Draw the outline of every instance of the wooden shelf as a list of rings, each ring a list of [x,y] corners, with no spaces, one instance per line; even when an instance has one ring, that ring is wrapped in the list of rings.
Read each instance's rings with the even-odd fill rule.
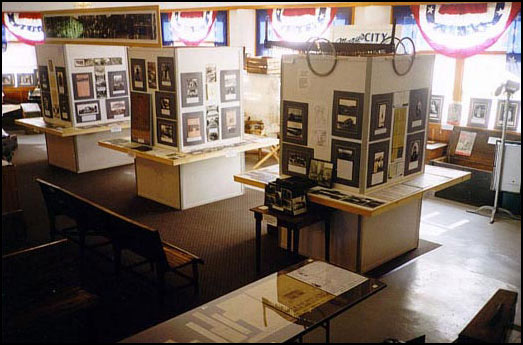
[[[35,118],[27,118],[15,120],[15,123],[26,127],[39,130],[46,133],[61,137],[68,137],[110,131],[118,131],[118,130],[130,128],[130,121],[128,120],[100,125],[96,125],[79,127],[61,127],[49,124],[44,121],[43,117],[39,117]]]

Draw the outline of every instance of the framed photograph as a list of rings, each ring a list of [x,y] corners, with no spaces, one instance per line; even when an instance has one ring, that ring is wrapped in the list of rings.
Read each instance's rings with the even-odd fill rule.
[[[335,173],[333,182],[342,184],[347,186],[359,188],[360,180],[359,176],[360,172],[360,165],[361,145],[356,143],[334,139],[332,141],[331,160],[334,164],[334,169]]]
[[[426,119],[428,107],[428,88],[424,88],[422,89],[410,90],[409,97],[408,130],[407,132],[409,133],[421,130],[425,128]]]
[[[113,57],[109,58],[110,60],[110,65],[122,65],[123,61],[124,60],[120,57]]]
[[[108,71],[109,87],[109,93],[110,97],[128,96],[127,74],[126,71]]]
[[[158,86],[159,90],[175,92],[175,84],[174,63],[174,59],[170,57],[157,57],[158,71]]]
[[[131,141],[140,143],[146,145],[152,145],[151,102],[151,95],[145,93],[131,92]]]
[[[32,73],[18,73],[17,76],[18,87],[30,86],[34,86],[34,74]]]
[[[475,141],[477,134],[476,132],[461,130],[460,131],[458,141],[456,145],[455,154],[458,155],[470,157],[472,154],[473,149]]]
[[[135,91],[140,91],[147,92],[147,87],[145,79],[145,72],[146,74],[145,65],[145,59],[137,59],[131,58],[131,65],[132,89]]]
[[[82,123],[93,122],[101,120],[101,117],[99,100],[90,100],[92,101],[78,102],[75,103],[76,115],[76,123]]]
[[[161,119],[157,119],[157,143],[177,147],[177,130],[175,121],[170,121]]]
[[[147,75],[148,85],[149,89],[157,89],[157,80],[156,63],[154,62],[148,61],[147,64]]]
[[[332,135],[342,137],[354,139],[361,139],[362,135],[363,102],[364,94],[351,92],[339,91],[334,91],[333,101],[332,128]]]
[[[69,100],[68,96],[60,94],[59,97],[60,116],[61,120],[69,122],[71,121],[70,111]]]
[[[159,6],[155,6],[126,7],[116,7],[100,9],[82,9],[51,11],[43,12],[42,17],[43,28],[46,43],[106,44],[117,45],[161,47],[161,38],[159,24]]]
[[[202,77],[202,73],[181,73],[181,93],[182,107],[190,107],[203,105],[203,94]]]
[[[452,125],[459,126],[461,121],[462,107],[461,103],[450,103],[448,107],[448,111],[447,124]]]
[[[175,94],[167,92],[155,91],[155,97],[156,117],[161,118],[168,118],[176,121],[176,105],[175,101],[176,99]]]
[[[227,139],[236,137],[240,136],[243,129],[243,123],[240,112],[240,106],[236,107],[225,107],[221,108],[221,121],[222,139]]]
[[[389,138],[391,135],[392,113],[393,96],[393,93],[372,95],[371,118],[370,141],[373,141],[381,139]]]
[[[334,164],[332,162],[320,160],[312,158],[310,164],[308,176],[309,180],[315,181],[319,185],[328,188],[332,188]]]
[[[14,87],[15,85],[15,74],[13,73],[9,73],[5,74],[2,74],[2,85],[3,87],[7,86],[11,86]]]
[[[105,70],[105,66],[100,65],[98,66],[94,66],[95,88],[96,94],[96,98],[107,98],[107,83]]]
[[[56,80],[58,89],[58,93],[61,95],[67,95],[68,93],[66,74],[66,72],[65,67],[57,67],[55,68],[56,74]]]
[[[471,98],[470,101],[469,114],[468,119],[467,126],[472,127],[487,128],[489,121],[490,111],[492,100],[490,99],[475,98]]]
[[[304,178],[308,178],[309,167],[311,159],[314,157],[314,149],[311,148],[282,143],[282,172],[287,175],[303,177]]]
[[[194,112],[182,114],[183,128],[183,146],[192,146],[202,144],[205,142],[205,136],[204,125],[203,112]]]
[[[94,98],[93,83],[93,78],[91,73],[73,73],[72,75],[73,91],[75,100],[92,99]]]
[[[112,98],[106,99],[106,109],[107,119],[123,119],[129,116],[129,101],[128,97],[123,97],[121,98]]]
[[[429,122],[440,123],[441,123],[442,114],[442,110],[444,105],[444,96],[440,95],[432,95],[430,100],[429,109]]]
[[[50,92],[42,91],[41,94],[42,112],[43,116],[49,118],[53,118],[52,105],[52,101]]]
[[[240,74],[239,70],[221,70],[220,73],[221,102],[225,102],[240,101]]]
[[[49,77],[47,66],[38,66],[38,70],[40,79],[40,84],[42,91],[46,91],[50,92],[50,88]]]
[[[387,182],[387,176],[389,156],[389,141],[383,141],[385,142],[380,142],[369,145],[368,157],[367,176],[367,188],[369,188],[377,186]]]
[[[308,104],[297,102],[283,100],[283,141],[307,146],[308,120]]]
[[[407,137],[405,166],[404,167],[404,177],[414,173],[421,171],[424,163],[424,159],[425,145],[424,147],[425,132],[420,132],[415,134],[409,135]]]
[[[36,86],[40,86],[40,80],[38,68],[37,68],[33,70],[33,73],[35,77],[34,76],[35,80],[35,84]]]
[[[517,130],[520,113],[520,109],[521,101],[510,101],[509,106],[507,117],[507,130]],[[498,100],[497,106],[496,117],[495,128],[501,130],[503,126],[503,120],[505,112],[505,100]]]
[[[215,141],[220,139],[220,131],[219,120],[220,116],[217,105],[211,105],[206,107],[206,122],[207,138],[207,142]]]

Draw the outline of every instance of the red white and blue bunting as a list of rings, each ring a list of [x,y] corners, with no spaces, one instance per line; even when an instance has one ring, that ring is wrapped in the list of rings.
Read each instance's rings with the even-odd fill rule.
[[[176,41],[180,41],[188,46],[196,46],[205,41],[214,41],[214,37],[209,37],[216,19],[216,12],[212,11],[193,11],[189,12],[173,12],[169,13],[170,30],[174,40]]]
[[[44,39],[44,35],[42,27],[42,18],[40,13],[18,13],[4,12],[2,15],[2,20],[6,30],[20,41],[31,45],[43,43]]]
[[[521,2],[495,2],[489,3],[423,5],[411,6],[411,10],[423,36],[428,43],[435,51],[444,55],[456,58],[465,58],[480,53],[494,44],[502,35],[521,9]]]
[[[304,42],[311,38],[317,37],[321,37],[331,25],[336,15],[336,8],[320,7],[322,8],[301,8],[269,9],[267,12],[271,26],[275,35],[279,40],[291,42]]]

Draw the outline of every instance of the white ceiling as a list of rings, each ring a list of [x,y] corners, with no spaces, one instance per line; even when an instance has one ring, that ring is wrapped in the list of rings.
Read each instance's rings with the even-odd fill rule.
[[[161,9],[179,9],[205,7],[227,7],[231,6],[235,7],[240,6],[261,6],[282,4],[299,4],[322,3],[321,2],[314,2],[91,2],[91,8],[114,7],[142,6],[153,5],[159,5]],[[11,12],[36,11],[43,11],[67,9],[74,9],[76,2],[2,2],[2,11]]]

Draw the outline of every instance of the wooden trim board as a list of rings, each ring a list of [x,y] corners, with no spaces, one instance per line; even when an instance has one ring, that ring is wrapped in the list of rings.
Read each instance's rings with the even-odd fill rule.
[[[67,137],[110,131],[122,131],[120,130],[130,128],[130,120],[99,125],[79,127],[61,127],[49,124],[44,121],[42,117],[38,117],[36,118],[30,118],[16,119],[15,123],[29,128],[36,129],[49,134],[61,137]]]

